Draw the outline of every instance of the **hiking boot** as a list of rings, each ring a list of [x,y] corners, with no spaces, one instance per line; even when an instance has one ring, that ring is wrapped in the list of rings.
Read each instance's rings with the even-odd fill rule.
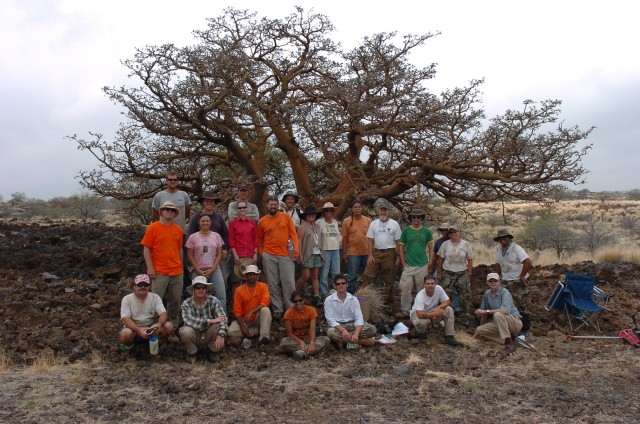
[[[271,342],[269,338],[265,336],[266,337],[261,337],[259,341],[259,345],[269,345]]]
[[[315,295],[314,298],[314,302],[315,306],[323,306],[323,301],[321,296],[319,295]]]
[[[407,319],[409,318],[409,314],[404,311],[400,311],[395,314],[395,318],[400,320]]]
[[[174,334],[176,333],[172,333],[167,337],[167,341],[174,344],[179,342],[181,340]]]
[[[303,360],[307,358],[307,355],[305,351],[303,350],[295,350],[297,351],[293,352],[292,357],[296,360]]]
[[[424,333],[417,333],[417,338],[421,340],[426,340],[428,339],[428,335],[425,331]]]
[[[504,347],[503,354],[505,357],[508,356],[512,354],[516,351],[516,347],[515,344],[511,343],[512,344],[506,344]]]
[[[453,337],[455,336],[445,336],[445,341],[448,345],[453,346],[458,346],[459,344],[455,338]]]
[[[187,362],[191,364],[195,364],[196,362],[196,355],[194,354],[186,353],[185,358]]]
[[[219,360],[219,356],[217,352],[214,352],[210,350],[208,350],[207,353],[207,359],[212,363],[217,363]]]

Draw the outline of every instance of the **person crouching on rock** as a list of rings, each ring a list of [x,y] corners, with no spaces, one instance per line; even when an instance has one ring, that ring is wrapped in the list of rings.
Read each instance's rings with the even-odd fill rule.
[[[208,294],[212,286],[203,275],[193,279],[191,286],[187,287],[187,291],[191,296],[184,301],[181,306],[182,318],[184,325],[179,331],[180,337],[187,350],[186,361],[192,364],[197,360],[195,356],[200,346],[207,346],[207,357],[210,362],[217,362],[219,352],[223,349],[227,332],[227,318],[221,303],[215,296]]]
[[[320,352],[330,343],[329,338],[325,336],[316,337],[316,322],[318,314],[315,308],[304,304],[304,292],[297,290],[292,293],[290,300],[293,302],[293,306],[286,311],[284,315],[283,320],[287,336],[282,339],[280,345],[281,351],[292,355],[294,359],[301,360]]]
[[[144,274],[140,274],[135,277],[133,286],[134,292],[123,297],[121,304],[121,321],[124,326],[120,332],[120,342],[128,347],[138,344],[142,344],[154,335],[161,339],[167,338],[173,331],[173,325],[168,319],[168,315],[160,297],[156,294],[150,292],[151,281],[148,275]],[[151,329],[155,331],[146,331]]]
[[[236,345],[240,344],[242,337],[248,338],[260,334],[259,343],[262,345],[270,344],[270,329],[272,318],[269,308],[270,302],[269,290],[267,284],[258,281],[258,277],[261,271],[254,265],[248,265],[243,273],[246,279],[245,283],[238,287],[234,294],[234,304],[233,308],[236,319],[229,327],[229,344]]]
[[[514,352],[516,348],[512,337],[521,330],[522,324],[519,312],[515,306],[510,292],[505,288],[500,286],[500,276],[496,273],[491,273],[487,275],[487,281],[489,289],[484,293],[480,308],[475,311],[475,315],[479,316],[481,320],[481,324],[475,331],[474,337],[479,338],[483,337],[501,344],[505,345],[504,351],[508,355]],[[491,322],[486,323],[486,320],[492,318]]]
[[[459,345],[455,338],[454,319],[454,312],[451,306],[451,301],[442,287],[437,285],[435,277],[431,275],[424,276],[424,288],[417,294],[412,308],[410,312],[411,320],[415,327],[418,337],[422,339],[427,339],[427,330],[429,326],[438,327],[437,323],[441,322],[444,324],[445,336],[445,342],[453,347]]]
[[[339,274],[334,280],[334,284],[336,288],[336,292],[327,297],[324,304],[325,317],[329,327],[327,333],[332,342],[340,348],[346,343],[352,343],[359,344],[361,339],[369,339],[375,336],[376,332],[376,328],[372,325],[364,322],[363,314],[362,314],[359,301],[355,296],[347,292],[347,281],[345,275]]]

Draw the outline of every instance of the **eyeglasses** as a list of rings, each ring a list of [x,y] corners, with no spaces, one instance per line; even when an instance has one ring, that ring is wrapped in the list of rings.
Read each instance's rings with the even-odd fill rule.
[[[177,212],[177,209],[169,208],[164,208],[163,210],[165,211],[174,213]]]
[[[150,284],[148,283],[139,283],[134,286],[139,287],[145,288],[150,286]]]
[[[489,279],[488,282],[497,282],[500,280],[494,279]]]
[[[177,182],[178,180],[179,179],[172,178],[168,178],[167,181],[170,182]]]
[[[247,209],[247,207],[245,206],[241,207],[239,206],[236,208],[240,210]]]
[[[346,284],[348,283],[344,282],[337,282],[333,284],[335,284],[335,286],[347,285]]]
[[[304,301],[304,299],[297,299],[292,301],[294,302],[292,303],[303,303]]]

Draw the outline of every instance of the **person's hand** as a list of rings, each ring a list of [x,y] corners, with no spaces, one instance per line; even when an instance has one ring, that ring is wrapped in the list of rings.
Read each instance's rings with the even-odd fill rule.
[[[313,343],[311,343],[308,345],[307,354],[311,355],[315,353],[315,344]]]
[[[345,329],[343,329],[342,332],[342,337],[345,342],[349,343],[351,340],[351,336],[347,330]]]
[[[224,346],[225,340],[223,336],[217,335],[216,339],[214,343],[215,350],[218,351],[222,350]]]
[[[477,309],[476,308],[475,315],[478,316],[483,316],[488,315],[487,310]]]
[[[247,327],[245,325],[241,325],[240,328],[243,335],[247,337],[249,336],[249,332]]]
[[[155,269],[153,267],[149,267],[148,266],[146,275],[147,274],[151,280],[154,280],[156,277]]]
[[[359,343],[359,335],[354,332],[351,336],[351,342],[356,344]]]
[[[138,328],[138,334],[141,338],[145,339],[149,339],[153,333],[149,334],[146,333],[146,330],[152,327],[147,327],[145,328]],[[155,331],[154,332],[155,334]]]
[[[523,276],[519,278],[520,282],[520,283],[522,287],[526,287],[527,281],[525,277]]]
[[[227,260],[229,252],[225,250],[222,250],[222,258],[223,260]]]
[[[299,341],[300,349],[304,350],[306,346],[306,342],[305,344],[304,340],[301,340]]]
[[[373,264],[374,262],[375,264],[375,260],[373,256],[374,255],[369,255],[367,259],[367,266],[369,266]]]
[[[444,316],[444,312],[443,310],[439,308],[436,308],[431,311],[432,317],[437,317]]]
[[[220,316],[213,319],[209,320],[210,324],[215,324],[225,322],[227,321],[227,317],[225,316]]]

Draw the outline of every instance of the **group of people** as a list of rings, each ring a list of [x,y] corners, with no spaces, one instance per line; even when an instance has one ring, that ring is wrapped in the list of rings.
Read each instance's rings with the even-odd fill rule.
[[[461,238],[457,227],[446,224],[437,227],[442,236],[437,240],[423,223],[427,213],[417,208],[408,213],[410,225],[402,229],[397,221],[390,217],[390,204],[382,199],[377,204],[377,218],[373,220],[363,214],[363,204],[356,200],[351,206],[351,214],[340,225],[334,217],[335,207],[329,201],[318,211],[313,204],[302,211],[297,209],[298,195],[289,191],[281,199],[285,206],[281,209],[279,199],[271,195],[267,201],[267,215],[260,217],[257,206],[248,201],[248,186],[238,186],[238,199],[228,205],[228,221],[215,211],[216,195],[207,192],[199,199],[203,209],[191,217],[191,203],[188,195],[178,189],[178,176],[171,171],[166,178],[167,188],[154,197],[152,204],[155,221],[147,229],[141,242],[147,271],[135,278],[133,292],[123,298],[121,310],[122,330],[119,338],[126,347],[144,343],[151,337],[166,338],[170,343],[184,342],[188,361],[193,362],[198,349],[206,346],[208,359],[215,361],[227,338],[229,344],[239,344],[257,335],[259,344],[271,344],[270,327],[273,319],[282,320],[287,335],[280,342],[281,349],[299,360],[325,349],[330,340],[339,346],[357,344],[374,336],[377,328],[364,321],[358,299],[353,296],[360,278],[362,287],[372,284],[379,275],[384,280],[383,298],[388,308],[393,308],[395,270],[402,266],[400,309],[395,315],[400,319],[411,319],[418,337],[426,338],[428,327],[443,327],[447,344],[456,345],[454,325],[456,311],[460,325],[469,326],[470,286],[473,252],[470,244]],[[519,296],[525,293],[530,261],[523,249],[512,242],[514,236],[502,229],[495,239],[500,244],[496,252],[495,272],[486,277],[489,287],[476,314],[482,325],[476,329],[476,336],[503,340],[506,346],[513,346],[512,336],[521,330],[522,324],[509,290],[500,286],[500,276]],[[310,279],[313,306],[323,307],[328,328],[327,337],[316,334],[318,311],[304,303],[305,289]],[[184,251],[190,274],[187,299],[182,302]],[[233,300],[229,303],[236,321],[228,324],[227,299]],[[346,263],[347,275],[340,274],[340,258]],[[259,260],[267,283],[260,281]],[[336,290],[330,295],[329,276]],[[181,318],[183,325],[175,335]]]

